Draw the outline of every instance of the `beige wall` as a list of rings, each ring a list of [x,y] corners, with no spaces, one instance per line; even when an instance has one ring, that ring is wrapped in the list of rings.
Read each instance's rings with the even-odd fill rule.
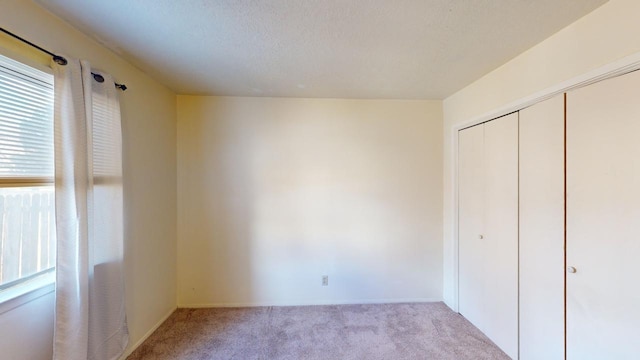
[[[54,306],[55,294],[52,290],[48,292],[31,300],[31,301],[19,307],[0,313],[0,348],[2,359],[11,360],[22,360],[26,359],[43,360],[48,360],[52,358],[53,336]]]
[[[127,312],[132,346],[176,306],[176,111],[175,94],[108,50],[30,1],[20,0],[1,0],[0,5],[0,22],[1,26],[53,51],[88,60],[96,67],[113,74],[117,81],[125,83],[130,89],[120,95],[122,109],[125,189],[125,245]],[[50,358],[53,296],[46,296],[42,298],[0,315],[0,346],[3,356],[34,360]],[[48,61],[48,57],[43,56],[0,35],[0,48],[4,49],[3,53],[18,52],[18,56],[42,62]],[[30,331],[39,330],[26,341],[15,342],[10,334],[20,334],[24,327]]]
[[[441,101],[427,101],[249,98],[178,96],[178,278],[179,306],[343,303],[442,300],[441,198],[442,134]],[[321,287],[321,275],[329,275],[329,287]]]
[[[454,187],[453,178],[454,150],[453,145],[454,127],[521,99],[640,51],[640,22],[637,17],[640,12],[640,0],[610,0],[608,3],[492,72],[444,100],[444,287],[444,298],[449,305],[454,307],[454,246],[453,235]]]

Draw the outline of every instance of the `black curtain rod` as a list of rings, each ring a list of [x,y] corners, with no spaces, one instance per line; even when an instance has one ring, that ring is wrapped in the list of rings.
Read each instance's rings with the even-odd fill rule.
[[[51,56],[55,62],[61,65],[65,65],[69,62],[63,57],[55,54],[27,40],[1,27],[0,26],[0,31],[10,36],[43,52]],[[104,82],[104,77],[101,75],[93,72],[91,73],[96,81],[101,83]],[[115,87],[123,91],[127,90],[127,86],[123,84],[115,83]]]

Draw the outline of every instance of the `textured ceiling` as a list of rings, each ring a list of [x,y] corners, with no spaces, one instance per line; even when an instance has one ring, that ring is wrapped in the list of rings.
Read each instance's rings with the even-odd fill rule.
[[[603,4],[605,0],[254,0],[120,0],[98,1],[74,0],[39,0],[40,4],[81,30],[89,34],[180,94],[307,97],[441,99],[453,93]]]

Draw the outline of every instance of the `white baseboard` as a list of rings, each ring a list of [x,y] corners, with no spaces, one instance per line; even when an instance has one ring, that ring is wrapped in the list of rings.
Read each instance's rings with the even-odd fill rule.
[[[175,311],[178,307],[173,307],[169,312],[165,314],[162,318],[137,341],[133,346],[129,346],[125,353],[121,356],[119,360],[124,360],[136,350],[144,341],[164,323]]]
[[[406,303],[421,303],[442,302],[442,299],[438,298],[394,298],[392,299],[366,299],[344,300],[305,301],[297,302],[240,302],[218,303],[186,303],[178,304],[178,308],[213,308],[236,307],[254,307],[277,306],[304,306],[327,305],[345,305],[368,304]]]

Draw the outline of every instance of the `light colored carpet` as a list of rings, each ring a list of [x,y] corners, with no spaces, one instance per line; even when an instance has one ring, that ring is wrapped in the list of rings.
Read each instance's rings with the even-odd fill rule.
[[[410,304],[348,305],[284,307],[190,309],[179,309],[127,359],[232,359],[325,360],[456,359],[510,359],[477,329],[461,316],[453,312],[444,303],[416,303]]]

